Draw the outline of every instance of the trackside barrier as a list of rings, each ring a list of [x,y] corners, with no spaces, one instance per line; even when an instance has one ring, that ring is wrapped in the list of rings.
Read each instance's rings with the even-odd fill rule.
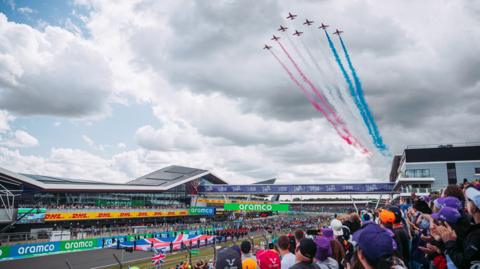
[[[137,239],[150,238],[154,237],[157,238],[162,238],[173,237],[173,232],[165,232],[161,233],[149,233],[130,235],[117,236],[97,238],[74,240],[70,240],[29,244],[22,244],[7,246],[0,246],[0,261],[19,259],[38,256],[63,253],[68,252],[90,250],[104,248],[114,247],[117,242],[121,243],[127,241],[133,241]],[[215,229],[207,229],[203,230],[185,230],[180,232],[188,235],[201,234],[206,231],[212,231]]]

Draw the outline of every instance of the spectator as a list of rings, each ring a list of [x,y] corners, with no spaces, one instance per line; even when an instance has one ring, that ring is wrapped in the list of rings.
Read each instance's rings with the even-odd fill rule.
[[[260,250],[256,252],[257,261],[257,265],[258,263],[260,269],[281,269],[281,263],[280,258],[277,252],[273,250]]]
[[[317,249],[315,257],[316,263],[321,269],[337,269],[339,268],[339,264],[336,260],[332,258],[332,250],[330,242],[330,240],[323,236],[322,236],[315,238],[315,241]]]
[[[445,226],[439,226],[438,233],[445,244],[446,252],[449,257],[458,268],[473,268],[477,268],[480,263],[480,189],[478,185],[476,186],[470,186],[465,189],[466,205],[466,210],[472,217],[474,224],[466,232],[465,236],[457,238],[457,234],[455,232],[449,225]]]
[[[281,258],[281,269],[288,269],[293,266],[296,262],[295,259],[295,255],[293,254],[289,251],[290,247],[290,240],[287,235],[283,235],[278,238],[278,239],[276,244]]]
[[[215,266],[216,269],[238,269],[242,268],[241,256],[238,252],[230,248],[224,248],[220,250],[219,250],[217,254]]]
[[[354,261],[361,265],[361,268],[368,269],[389,269],[395,266],[395,268],[406,268],[402,260],[398,258],[394,255],[394,250],[391,235],[384,229],[378,225],[371,223],[362,228],[353,235],[353,240],[357,243],[356,256],[355,254],[356,260]],[[351,267],[358,268],[355,263]]]
[[[305,239],[301,239],[296,249],[296,264],[289,268],[292,269],[319,269],[318,265],[314,264],[314,260],[317,250],[317,248],[315,243],[312,239],[304,238]]]

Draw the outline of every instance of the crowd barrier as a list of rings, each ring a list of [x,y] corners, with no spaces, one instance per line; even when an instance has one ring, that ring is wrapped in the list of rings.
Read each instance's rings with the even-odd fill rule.
[[[33,257],[44,255],[58,254],[75,251],[79,251],[99,249],[113,245],[117,240],[121,243],[128,241],[132,241],[147,238],[167,238],[174,237],[175,233],[173,232],[160,232],[156,233],[145,233],[141,234],[125,235],[75,240],[70,240],[29,244],[22,244],[0,247],[0,261]],[[176,234],[182,233],[188,235],[199,235],[209,231],[213,231],[217,229],[223,229],[221,228],[207,228],[209,229],[185,230],[176,232]]]

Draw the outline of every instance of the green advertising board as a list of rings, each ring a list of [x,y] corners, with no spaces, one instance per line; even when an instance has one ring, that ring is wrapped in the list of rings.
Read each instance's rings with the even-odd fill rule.
[[[10,250],[9,246],[2,246],[4,247],[0,247],[0,260],[4,258],[10,257],[9,256],[9,250]]]
[[[81,250],[92,249],[96,247],[97,247],[97,239],[85,239],[83,240],[76,240],[62,241],[60,244],[60,251],[72,251]]]
[[[289,210],[289,205],[287,204],[247,204],[229,203],[225,203],[224,206],[224,210],[229,211],[269,211],[284,212],[288,212]]]

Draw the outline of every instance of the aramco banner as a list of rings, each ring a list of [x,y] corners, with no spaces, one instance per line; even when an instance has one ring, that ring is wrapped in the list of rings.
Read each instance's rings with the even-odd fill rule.
[[[224,210],[233,211],[269,211],[284,212],[288,212],[289,210],[289,205],[287,204],[249,204],[229,203],[225,203],[224,206]]]
[[[189,210],[189,215],[202,215],[211,216],[215,215],[215,211],[216,212],[214,207],[190,207]]]

